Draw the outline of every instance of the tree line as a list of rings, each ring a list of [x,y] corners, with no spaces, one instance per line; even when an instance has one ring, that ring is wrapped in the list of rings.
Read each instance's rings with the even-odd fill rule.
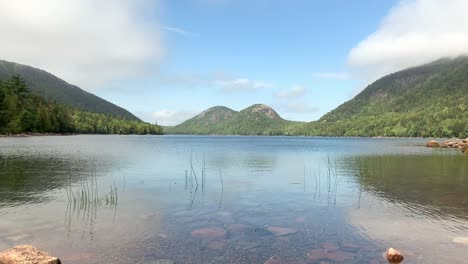
[[[160,126],[144,122],[128,120],[114,117],[108,114],[94,113],[76,109],[69,106],[52,102],[31,93],[26,83],[18,74],[7,80],[0,82],[0,134],[41,133],[78,134],[162,134],[162,129]]]

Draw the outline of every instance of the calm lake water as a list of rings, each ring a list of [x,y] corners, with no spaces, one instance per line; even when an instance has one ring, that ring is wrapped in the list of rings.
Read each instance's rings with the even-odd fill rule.
[[[406,256],[406,263],[468,263],[468,246],[452,242],[456,237],[468,237],[468,157],[457,150],[437,150],[424,148],[425,139],[368,139],[346,138],[188,136],[69,136],[60,137],[0,138],[0,250],[19,244],[32,244],[59,257],[66,263],[166,263],[157,260],[167,259],[180,263],[263,263],[274,256],[279,263],[384,263],[382,252],[389,247],[400,249]]]

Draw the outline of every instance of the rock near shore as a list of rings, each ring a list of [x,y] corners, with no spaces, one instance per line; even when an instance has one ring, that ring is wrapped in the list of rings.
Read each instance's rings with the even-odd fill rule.
[[[435,148],[440,147],[440,143],[434,140],[430,140],[432,141],[427,142],[426,147]]]
[[[61,262],[58,258],[50,256],[47,253],[40,251],[35,247],[28,245],[20,245],[4,251],[0,252],[0,264],[61,264]]]
[[[426,143],[426,147],[433,148],[455,148],[460,149],[463,153],[468,154],[468,138],[466,139],[451,139],[440,143],[434,140],[432,140]]]

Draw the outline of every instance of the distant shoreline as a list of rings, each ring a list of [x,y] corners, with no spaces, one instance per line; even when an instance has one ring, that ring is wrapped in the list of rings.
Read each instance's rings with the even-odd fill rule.
[[[92,134],[72,133],[62,133],[64,134],[56,133],[22,133],[18,134],[9,134],[11,135],[0,134],[0,138],[19,138],[38,137],[58,136],[69,136],[88,135],[99,135],[104,136],[109,135],[141,135],[139,134]],[[143,134],[142,136],[154,135],[155,136],[161,136],[164,134]]]
[[[242,136],[251,137],[299,137],[322,138],[358,138],[381,139],[435,139],[451,139],[449,138],[425,137],[406,137],[384,136],[338,136],[332,135],[328,136],[322,135],[270,135],[250,135],[228,134],[203,134],[175,133],[165,133],[162,135],[167,136],[229,136],[233,137],[237,136],[244,137]]]
[[[295,135],[247,135],[225,134],[163,134],[154,136],[213,136],[220,137],[224,136],[229,137],[287,137],[317,138],[356,138],[379,139],[418,139],[431,140],[435,139],[440,140],[449,139],[451,138],[441,138],[427,137],[429,138],[421,137],[400,137],[378,136],[365,137],[355,136],[317,136]],[[61,134],[57,133],[21,133],[19,134],[9,134],[11,135],[0,134],[0,138],[19,138],[36,137],[59,136],[66,136],[89,135],[104,135],[102,136],[111,135],[139,135],[137,134],[95,134],[65,133]],[[144,136],[151,135],[153,134],[141,135]]]
[[[79,135],[77,134],[72,134],[66,133],[62,134],[52,133],[21,133],[19,134],[9,134],[11,135],[0,134],[0,138],[16,138],[33,137],[52,136],[68,136]]]

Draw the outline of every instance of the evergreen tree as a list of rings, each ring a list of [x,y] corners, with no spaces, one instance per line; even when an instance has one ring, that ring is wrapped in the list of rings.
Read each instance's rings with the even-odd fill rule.
[[[116,118],[105,114],[93,113],[77,110],[67,106],[47,101],[30,93],[26,84],[18,74],[9,79],[0,83],[0,134],[14,134],[27,132],[54,133],[113,134],[111,133],[128,134],[162,134],[161,127],[142,122]]]

